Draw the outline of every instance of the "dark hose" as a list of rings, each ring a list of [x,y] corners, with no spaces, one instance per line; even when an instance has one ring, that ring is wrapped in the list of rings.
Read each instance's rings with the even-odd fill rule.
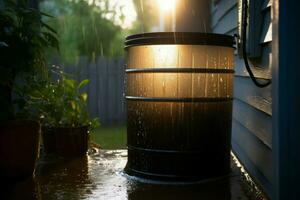
[[[246,68],[248,72],[251,79],[257,87],[263,88],[266,87],[271,84],[271,80],[268,80],[268,81],[264,83],[260,83],[256,78],[253,73],[248,62],[247,54],[246,49],[246,31],[247,27],[248,9],[248,2],[247,0],[243,0],[243,17],[242,37],[242,52],[245,65]]]

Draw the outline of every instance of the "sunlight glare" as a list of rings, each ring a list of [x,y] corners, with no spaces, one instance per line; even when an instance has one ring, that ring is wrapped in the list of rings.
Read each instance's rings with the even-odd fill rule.
[[[176,6],[176,1],[178,0],[156,0],[158,6],[161,10],[162,11],[167,12],[172,11],[174,10]]]

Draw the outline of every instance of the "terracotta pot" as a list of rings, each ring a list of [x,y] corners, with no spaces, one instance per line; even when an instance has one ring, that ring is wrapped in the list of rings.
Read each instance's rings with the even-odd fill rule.
[[[88,129],[87,125],[82,127],[77,127],[73,128],[69,127],[61,127],[47,128],[43,128],[43,141],[46,154],[47,153],[53,153],[58,155],[67,157],[72,156],[79,156],[86,155],[86,153],[88,149],[88,144],[89,138]]]
[[[34,175],[35,166],[39,153],[40,129],[40,125],[38,122],[29,120],[13,120],[0,125],[0,175],[3,177],[20,179],[28,177]]]

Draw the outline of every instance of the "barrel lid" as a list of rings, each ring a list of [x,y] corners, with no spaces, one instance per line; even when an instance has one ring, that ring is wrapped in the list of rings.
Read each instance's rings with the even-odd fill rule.
[[[217,46],[234,47],[235,41],[233,36],[220,34],[211,33],[189,32],[153,32],[149,33],[144,33],[131,35],[126,37],[125,44],[125,49],[132,46],[147,45],[173,44],[197,45],[210,45]]]

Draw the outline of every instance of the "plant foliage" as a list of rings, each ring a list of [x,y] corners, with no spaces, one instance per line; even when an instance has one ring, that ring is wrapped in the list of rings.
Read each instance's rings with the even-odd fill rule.
[[[45,48],[50,47],[58,48],[58,41],[56,31],[42,20],[43,17],[52,17],[33,8],[28,7],[28,3],[27,0],[4,0],[4,8],[0,12],[0,90],[1,94],[0,101],[1,112],[0,116],[0,120],[6,120],[14,117],[12,102],[12,91],[16,77],[24,74],[31,75],[38,74],[47,76],[47,71],[45,57]]]
[[[18,90],[22,101],[24,99],[24,108],[21,114],[30,115],[31,118],[40,120],[44,126],[51,127],[73,127],[88,126],[93,129],[99,125],[98,119],[90,119],[87,106],[87,100],[88,96],[87,93],[81,90],[90,82],[86,79],[78,82],[70,77],[57,67],[53,67],[53,72],[57,74],[58,78],[57,80],[41,80],[33,78],[29,84]]]

